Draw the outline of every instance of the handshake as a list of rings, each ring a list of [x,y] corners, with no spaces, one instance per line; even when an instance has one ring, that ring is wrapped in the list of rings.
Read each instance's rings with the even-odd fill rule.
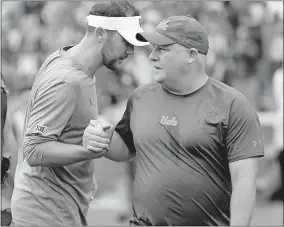
[[[114,131],[114,126],[101,120],[91,120],[90,123],[85,130],[83,136],[83,140],[82,145],[89,150],[99,155],[99,157],[104,156],[108,150],[110,145],[110,142],[112,138]]]

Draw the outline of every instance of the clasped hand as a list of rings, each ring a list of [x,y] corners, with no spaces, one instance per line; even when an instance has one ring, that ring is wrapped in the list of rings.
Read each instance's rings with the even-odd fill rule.
[[[114,131],[114,126],[108,123],[104,122],[100,120],[91,120],[89,125],[88,126],[85,130],[83,136],[83,141],[82,143],[84,147],[93,152],[99,153],[104,151],[104,153],[108,151],[111,138]]]

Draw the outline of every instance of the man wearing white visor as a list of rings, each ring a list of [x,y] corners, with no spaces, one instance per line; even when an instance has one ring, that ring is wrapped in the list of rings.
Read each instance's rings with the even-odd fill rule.
[[[11,208],[13,221],[12,225],[63,226],[87,226],[86,216],[96,185],[94,177],[94,159],[104,156],[108,146],[108,141],[103,140],[95,144],[92,143],[92,147],[88,146],[91,142],[83,139],[83,135],[91,119],[97,119],[98,114],[95,81],[95,74],[98,68],[104,65],[113,70],[119,69],[124,59],[133,54],[134,45],[139,46],[148,45],[144,42],[140,42],[135,39],[136,33],[142,31],[139,21],[140,17],[138,11],[130,3],[126,2],[105,2],[94,5],[86,19],[86,33],[81,42],[74,46],[66,46],[50,55],[44,63],[35,78],[27,107],[24,129],[24,133],[19,151],[19,157],[15,179],[15,187],[13,192]],[[102,131],[101,137],[107,137],[106,132]],[[102,126],[106,128],[112,126]]]
[[[116,31],[131,44],[135,46],[145,46],[145,42],[142,42],[136,39],[136,34],[143,31],[140,25],[141,16],[123,17],[110,17],[91,15],[86,16],[86,20],[89,26],[96,27],[101,27],[108,30],[112,30]]]

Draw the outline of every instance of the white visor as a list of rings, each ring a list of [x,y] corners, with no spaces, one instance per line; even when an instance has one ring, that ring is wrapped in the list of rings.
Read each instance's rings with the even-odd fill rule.
[[[108,17],[92,15],[87,15],[86,20],[89,26],[96,27],[101,27],[108,30],[115,30],[119,32],[123,38],[124,38],[131,44],[135,46],[143,46],[148,45],[151,43],[137,40],[136,38],[136,34],[142,32],[143,32],[143,30],[140,25],[140,20],[141,16],[127,17]]]

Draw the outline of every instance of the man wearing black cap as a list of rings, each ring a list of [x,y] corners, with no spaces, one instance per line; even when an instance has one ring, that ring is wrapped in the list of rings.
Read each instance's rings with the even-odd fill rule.
[[[94,176],[94,159],[104,155],[108,147],[107,143],[96,143],[92,148],[88,146],[89,141],[82,139],[85,130],[91,119],[96,119],[98,114],[95,81],[95,74],[98,68],[105,66],[113,70],[117,70],[128,56],[133,54],[134,46],[148,45],[135,39],[136,32],[143,31],[140,25],[140,18],[139,13],[131,3],[124,1],[122,2],[104,2],[95,4],[86,18],[86,32],[84,38],[77,45],[64,47],[49,56],[42,66],[35,78],[28,102],[24,128],[24,133],[19,152],[20,156],[15,178],[15,186],[12,198],[12,209],[13,225],[36,225],[40,226],[53,225],[76,226],[87,225],[86,217],[90,202],[96,187]]]
[[[249,225],[252,217],[255,201],[255,179],[257,171],[257,158],[264,156],[261,127],[256,113],[242,94],[235,89],[207,76],[205,72],[206,55],[209,47],[208,37],[201,25],[195,19],[185,16],[175,16],[162,21],[154,31],[140,33],[136,36],[138,40],[150,42],[154,48],[149,58],[153,66],[155,82],[137,88],[129,99],[125,112],[121,120],[117,125],[112,140],[122,139],[126,146],[123,153],[115,153],[111,143],[109,152],[104,156],[115,161],[130,161],[136,154],[136,172],[133,188],[133,225],[245,225]],[[86,130],[85,135],[87,139],[98,132],[97,128],[90,126]]]

